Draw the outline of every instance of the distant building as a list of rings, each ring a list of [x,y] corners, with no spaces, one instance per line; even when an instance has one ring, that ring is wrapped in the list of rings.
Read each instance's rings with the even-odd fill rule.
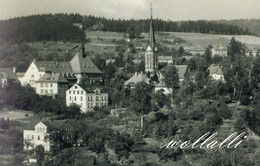
[[[211,64],[213,65],[210,65],[208,69],[210,73],[210,77],[214,80],[218,81],[225,82],[224,76],[222,70],[220,66],[216,64]]]
[[[79,105],[81,109],[82,112],[85,113],[89,111],[93,111],[94,110],[93,108],[97,106],[98,107],[106,106],[108,103],[108,93],[101,93],[101,90],[98,88],[94,90],[91,92],[86,89],[82,88],[79,84],[76,84],[66,91],[66,102],[67,106],[69,106],[73,104]]]
[[[140,59],[135,59],[131,61],[136,64],[139,64],[143,61]]]
[[[115,60],[116,59],[107,59],[106,61],[106,65],[110,64],[114,64]]]
[[[192,49],[187,49],[187,52],[193,55],[198,55],[196,54],[203,55],[205,53],[205,49],[197,48],[190,48]]]
[[[82,79],[86,78],[91,83],[97,81],[101,81],[102,79],[102,74],[103,74],[87,55],[86,57],[85,50],[83,43],[81,47],[80,45],[80,52],[76,54],[70,62],[64,62],[42,61],[38,61],[34,60],[29,67],[22,78],[20,78],[21,82],[23,86],[29,85],[34,88],[36,88],[36,83],[45,73],[49,73],[54,74],[59,73],[66,79],[71,82],[81,82]]]
[[[30,130],[24,130],[23,133],[24,146],[24,150],[30,150],[35,148],[36,146],[41,145],[42,145],[45,151],[50,151],[50,142],[48,136],[49,136],[48,129],[47,125],[42,122],[40,122],[35,125],[36,126],[31,126]]]
[[[65,99],[66,91],[68,89],[69,81],[66,80],[62,75],[63,74],[58,73],[54,74],[46,73],[37,81],[36,82],[36,93],[40,95],[44,95],[51,96],[54,98],[60,96]]]
[[[173,57],[171,56],[158,56],[158,62],[161,63],[173,64]]]
[[[212,57],[216,56],[216,55],[224,57],[228,56],[227,55],[227,51],[228,51],[226,47],[220,46],[216,46],[212,48]]]
[[[163,81],[161,81],[156,85],[155,86],[155,92],[157,92],[161,90],[165,91],[163,92],[165,95],[173,93],[172,92],[172,88],[168,88]]]
[[[146,75],[147,74],[144,74],[141,70],[141,73],[134,72],[136,73],[128,80],[124,83],[125,87],[134,88],[136,87],[137,83],[143,82],[148,83],[149,83],[149,79],[150,80]]]
[[[14,67],[12,68],[0,68],[0,87],[3,88],[7,86],[9,82],[14,82],[18,83],[19,81],[16,75],[16,68]]]

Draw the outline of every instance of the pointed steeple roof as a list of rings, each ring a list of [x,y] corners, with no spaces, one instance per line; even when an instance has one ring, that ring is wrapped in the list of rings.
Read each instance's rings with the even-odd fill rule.
[[[153,24],[152,9],[152,5],[151,7],[151,13],[150,26],[148,40],[148,47],[150,45],[152,48],[153,50],[155,47],[155,40],[154,29]]]

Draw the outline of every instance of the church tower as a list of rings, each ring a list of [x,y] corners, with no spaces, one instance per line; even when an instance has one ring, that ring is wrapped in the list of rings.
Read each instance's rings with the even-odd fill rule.
[[[158,69],[158,62],[157,49],[155,41],[155,37],[153,24],[152,11],[152,6],[151,8],[151,12],[150,27],[148,37],[148,41],[145,53],[145,72],[150,72],[152,73],[157,71]]]

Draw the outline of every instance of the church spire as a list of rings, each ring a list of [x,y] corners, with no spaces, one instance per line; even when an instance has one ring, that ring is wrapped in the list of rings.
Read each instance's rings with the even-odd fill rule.
[[[151,13],[150,26],[148,40],[148,44],[150,44],[153,50],[155,47],[155,39],[154,30],[153,23],[152,8],[152,2],[151,4]]]

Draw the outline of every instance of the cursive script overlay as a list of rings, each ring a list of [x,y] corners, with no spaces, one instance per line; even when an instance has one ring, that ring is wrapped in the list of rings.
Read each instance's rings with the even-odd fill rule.
[[[173,140],[166,144],[160,147],[161,148],[179,148],[183,149],[188,148],[207,148],[211,149],[216,148],[237,148],[237,146],[241,144],[244,138],[245,139],[247,137],[245,132],[243,132],[238,135],[237,132],[235,132],[229,136],[224,140],[221,142],[219,142],[216,140],[213,139],[218,135],[218,132],[216,132],[211,135],[210,136],[210,132],[207,132],[194,142],[192,144],[189,140],[187,141],[182,142],[181,140],[175,141]]]

